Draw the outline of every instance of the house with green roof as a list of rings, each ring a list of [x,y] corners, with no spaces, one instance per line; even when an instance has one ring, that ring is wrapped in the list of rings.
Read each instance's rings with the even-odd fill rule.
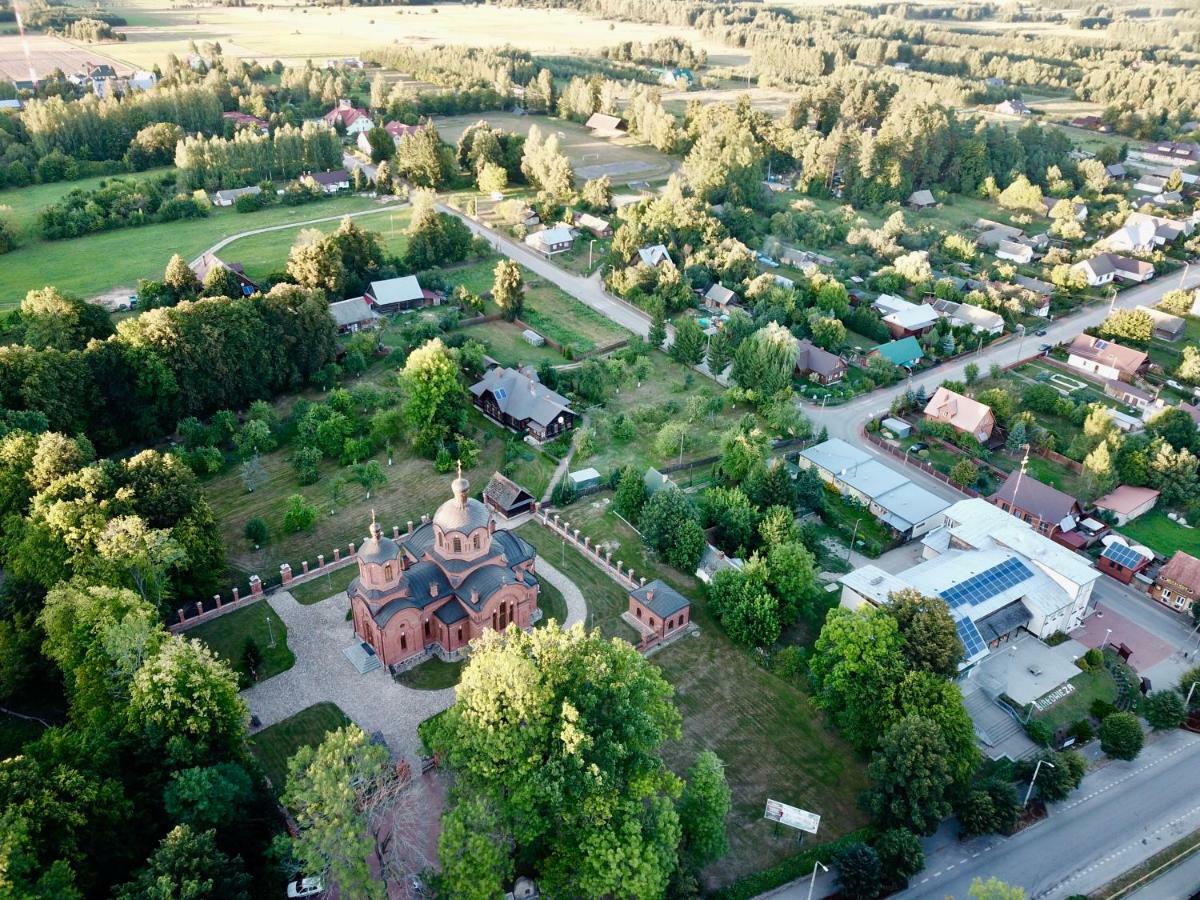
[[[923,352],[915,337],[909,336],[880,345],[873,350],[870,355],[877,355],[882,357],[897,366],[912,367],[919,363],[923,357]]]

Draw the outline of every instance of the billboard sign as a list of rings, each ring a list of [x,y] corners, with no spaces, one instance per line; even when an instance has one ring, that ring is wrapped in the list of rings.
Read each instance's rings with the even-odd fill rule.
[[[772,800],[767,799],[764,817],[769,820],[816,835],[819,826],[820,816],[814,813]]]

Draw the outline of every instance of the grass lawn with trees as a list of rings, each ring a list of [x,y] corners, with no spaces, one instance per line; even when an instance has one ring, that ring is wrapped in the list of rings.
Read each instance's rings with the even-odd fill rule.
[[[406,671],[394,676],[396,683],[415,690],[440,690],[452,687],[458,684],[466,661],[446,662],[434,657]]]
[[[173,253],[178,253],[190,261],[226,236],[250,230],[367,210],[378,206],[378,201],[363,197],[346,196],[300,206],[275,206],[252,214],[240,214],[231,209],[214,210],[208,217],[109,231],[63,241],[42,241],[24,246],[4,256],[0,271],[0,312],[17,306],[28,291],[52,284],[65,292],[87,298],[118,288],[128,288],[131,295],[139,278],[159,278]],[[361,224],[366,227],[381,220],[368,216]],[[290,242],[279,241],[285,259]],[[225,258],[232,262],[240,261],[223,251]]]
[[[1120,527],[1119,531],[1135,542],[1144,544],[1168,559],[1178,549],[1192,555],[1200,557],[1200,528],[1186,528],[1168,519],[1165,510],[1155,509]]]
[[[253,735],[249,742],[252,751],[262,765],[274,792],[278,796],[284,788],[288,759],[302,746],[314,747],[321,743],[327,733],[350,724],[350,719],[334,703],[324,702],[310,707]]]
[[[244,654],[248,642],[253,641],[261,660],[257,668],[257,680],[261,681],[288,670],[294,665],[295,658],[287,643],[287,627],[266,600],[260,600],[235,611],[221,616],[190,629],[186,636],[201,640],[238,673],[243,684],[254,683],[254,678],[246,665]]]
[[[1068,681],[1075,688],[1072,693],[1043,712],[1035,714],[1034,718],[1046,724],[1052,731],[1089,717],[1091,705],[1098,699],[1113,705],[1117,697],[1117,685],[1111,673],[1104,666],[1099,668],[1081,672]]]
[[[351,582],[358,574],[358,566],[350,563],[342,568],[297,586],[288,588],[294,599],[304,605],[310,605],[324,600],[346,590]]]

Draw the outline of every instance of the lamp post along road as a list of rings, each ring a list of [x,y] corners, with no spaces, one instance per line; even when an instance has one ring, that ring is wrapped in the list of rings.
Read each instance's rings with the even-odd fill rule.
[[[1037,764],[1023,803],[1023,807],[1027,806],[1031,796],[1038,775],[1040,771],[1041,766],[1045,765],[1051,768],[1056,768],[1053,763],[1043,760],[1038,760]]]
[[[815,885],[815,879],[818,867],[826,872],[830,871],[827,866],[819,861],[815,861],[810,883],[808,894],[808,900],[812,900],[813,892]]]
[[[1196,687],[1200,682],[1193,682],[1190,687],[1187,695],[1185,701],[1185,709],[1190,709],[1190,704],[1192,697],[1194,691]]]

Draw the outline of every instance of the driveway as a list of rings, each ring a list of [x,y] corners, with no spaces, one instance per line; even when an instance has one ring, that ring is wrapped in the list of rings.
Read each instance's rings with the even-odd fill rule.
[[[418,724],[450,706],[454,700],[454,688],[421,692],[396,683],[384,668],[361,676],[342,653],[343,648],[358,642],[346,617],[349,602],[345,591],[311,606],[298,603],[288,591],[277,591],[267,600],[288,628],[288,643],[297,658],[294,667],[241,693],[250,710],[266,728],[320,702],[333,702],[368,734],[381,731],[393,756],[404,757],[416,766],[419,755]]]

